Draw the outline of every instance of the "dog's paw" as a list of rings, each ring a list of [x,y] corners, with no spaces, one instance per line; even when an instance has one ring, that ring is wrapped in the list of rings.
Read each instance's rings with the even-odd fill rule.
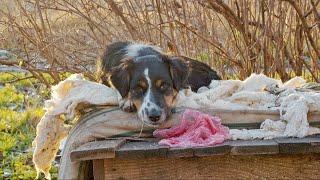
[[[123,111],[128,112],[135,112],[136,110],[136,108],[132,101],[128,100],[125,100],[120,103],[120,107]]]

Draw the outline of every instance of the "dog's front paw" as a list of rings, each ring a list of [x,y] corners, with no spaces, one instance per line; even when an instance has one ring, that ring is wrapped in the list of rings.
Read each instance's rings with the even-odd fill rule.
[[[120,103],[120,107],[123,111],[128,112],[135,112],[136,110],[136,108],[132,101],[128,100],[125,100]]]

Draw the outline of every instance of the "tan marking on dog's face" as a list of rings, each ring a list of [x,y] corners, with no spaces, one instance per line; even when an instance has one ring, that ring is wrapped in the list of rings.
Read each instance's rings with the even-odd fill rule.
[[[128,98],[132,103],[133,101],[133,103],[137,110],[139,110],[141,108],[142,102],[141,98],[135,98],[132,96],[132,92],[129,92],[128,97]]]
[[[145,81],[141,80],[139,80],[138,84],[142,89],[146,90],[148,87],[148,86]]]
[[[141,107],[142,103],[142,99],[133,99],[132,101],[134,104],[137,110],[139,110]]]
[[[157,88],[161,88],[162,84],[163,84],[163,80],[159,79],[160,80],[157,80],[155,84]]]

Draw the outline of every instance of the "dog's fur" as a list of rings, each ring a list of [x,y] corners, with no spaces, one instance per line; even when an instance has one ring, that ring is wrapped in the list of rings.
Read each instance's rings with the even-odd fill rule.
[[[180,58],[184,59],[184,61],[188,62],[189,66],[189,74],[186,85],[189,86],[193,92],[197,92],[197,91],[200,87],[207,86],[211,83],[212,80],[221,80],[220,76],[218,75],[216,71],[212,70],[211,67],[206,64],[196,60],[190,58],[185,56],[180,56]]]
[[[211,69],[208,65],[183,56],[170,56],[166,55],[157,47],[149,45],[129,42],[118,42],[108,45],[106,50],[102,58],[100,71],[104,72],[100,76],[101,82],[118,90],[122,98],[120,106],[124,111],[137,111],[140,119],[145,123],[151,125],[157,125],[165,121],[170,114],[172,109],[175,105],[177,95],[180,90],[189,86],[195,91],[202,86],[208,86],[212,79],[220,79],[216,72]]]

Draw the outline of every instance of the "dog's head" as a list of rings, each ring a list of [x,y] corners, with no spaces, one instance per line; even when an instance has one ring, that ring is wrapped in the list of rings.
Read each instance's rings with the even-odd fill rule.
[[[184,85],[187,79],[189,70],[186,62],[179,58],[165,56],[165,55],[158,56],[154,55],[149,55],[147,56],[139,57],[132,59],[126,59],[118,66],[111,71],[110,79],[113,85],[120,93],[122,97],[131,100],[134,104],[137,110],[139,117],[144,123],[155,126],[165,121],[171,113],[171,109],[174,107],[177,95],[179,91]]]

